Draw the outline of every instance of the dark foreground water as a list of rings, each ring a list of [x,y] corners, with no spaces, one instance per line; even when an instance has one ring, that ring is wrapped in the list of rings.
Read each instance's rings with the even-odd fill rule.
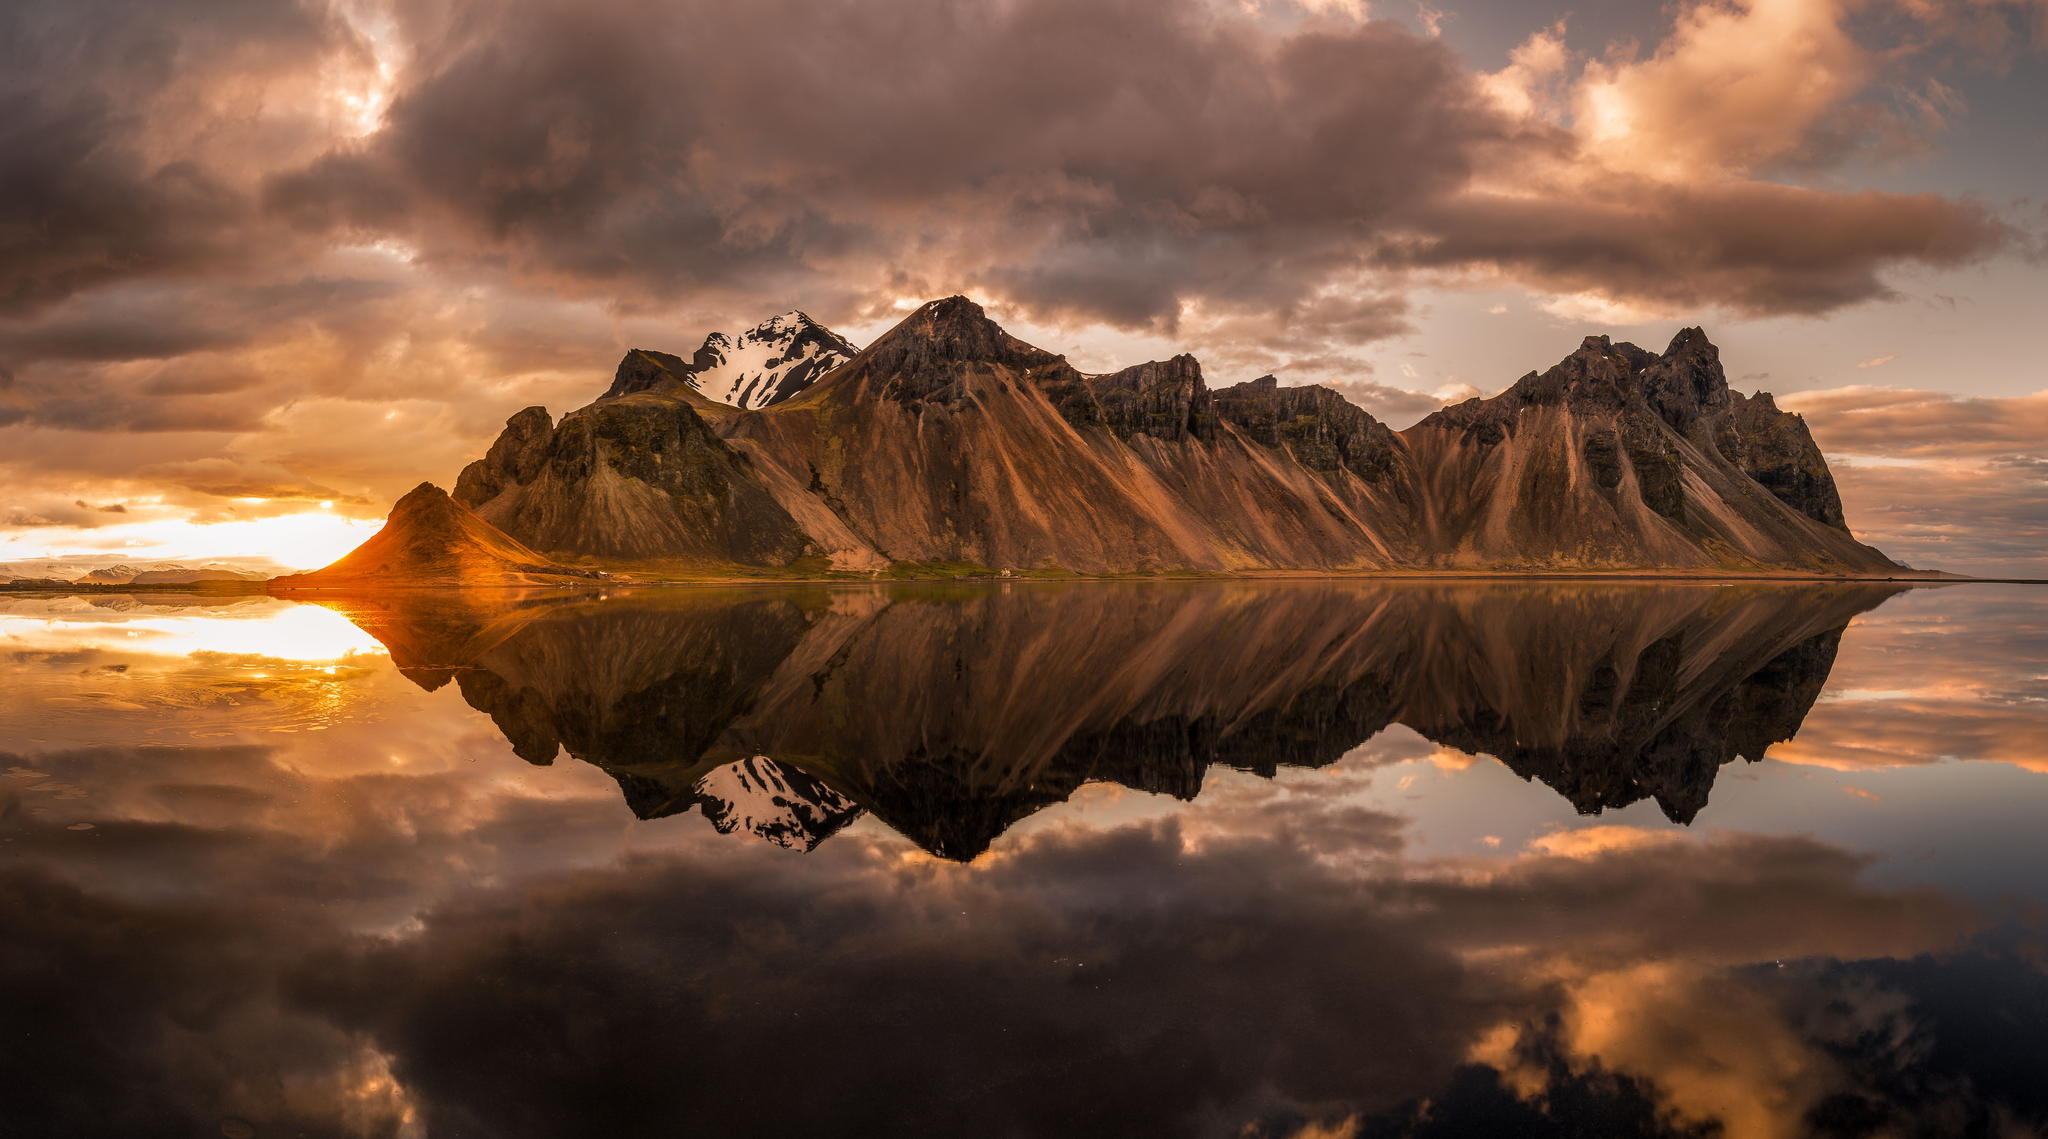
[[[511,604],[0,597],[0,1133],[9,1136],[883,1136],[2028,1135],[2048,1118],[2048,590],[1830,586],[1205,583],[699,590]]]

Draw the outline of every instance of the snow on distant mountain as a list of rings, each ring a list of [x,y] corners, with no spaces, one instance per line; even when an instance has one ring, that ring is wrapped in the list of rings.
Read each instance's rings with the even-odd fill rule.
[[[0,563],[0,582],[20,579],[64,581],[96,585],[156,584],[185,584],[203,581],[260,581],[268,579],[269,573],[222,562],[194,563],[172,561],[107,563],[102,560],[41,559],[32,561]]]
[[[808,774],[762,755],[719,766],[700,779],[693,790],[701,810],[721,834],[745,831],[784,848],[808,851],[858,817],[861,807]]]
[[[754,410],[790,399],[857,354],[855,346],[800,311],[791,311],[767,320],[737,336],[718,331],[709,335],[687,365],[665,354],[648,352],[666,364],[666,373],[641,375],[622,372],[605,397],[616,398],[647,389],[671,375],[710,400]]]
[[[268,581],[268,574],[219,563],[209,563],[201,566],[168,565],[139,571],[127,584],[182,584],[207,581]]]
[[[183,568],[174,563],[118,563],[113,565],[95,569],[78,576],[75,580],[82,583],[101,584],[129,584],[142,573],[174,571]]]

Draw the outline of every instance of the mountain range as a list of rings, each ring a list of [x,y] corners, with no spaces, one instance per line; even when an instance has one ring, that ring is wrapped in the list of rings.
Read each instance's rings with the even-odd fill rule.
[[[195,563],[168,561],[135,563],[119,562],[107,565],[82,564],[68,559],[46,559],[40,561],[0,564],[0,583],[18,580],[103,585],[155,584],[159,585],[222,581],[262,582],[270,578],[270,573],[222,562]]]
[[[1717,349],[1699,328],[1682,329],[1661,354],[1595,335],[1551,369],[1526,375],[1498,395],[1446,407],[1399,433],[1324,386],[1281,386],[1272,376],[1212,390],[1191,355],[1094,376],[1009,334],[966,297],[928,302],[863,351],[796,312],[734,337],[714,334],[690,361],[649,349],[628,351],[604,396],[557,421],[541,406],[514,414],[485,456],[463,469],[444,515],[475,518],[413,545],[424,557],[376,572],[324,570],[284,581],[299,586],[413,585],[428,560],[462,564],[465,584],[569,578],[598,567],[631,577],[746,570],[1140,573],[1298,570],[1456,572],[1626,571],[1894,576],[1905,569],[1851,535],[1829,468],[1800,417],[1729,388]]]

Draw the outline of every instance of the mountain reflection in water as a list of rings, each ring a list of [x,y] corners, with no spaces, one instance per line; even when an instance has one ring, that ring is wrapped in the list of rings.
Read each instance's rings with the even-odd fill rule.
[[[1219,1139],[1690,1135],[1756,1136],[2037,1135],[2048,1122],[2048,829],[2048,590],[1834,585],[1308,581],[682,589],[496,601],[0,597],[0,1136],[547,1137],[592,1135],[1191,1136]]]
[[[402,673],[430,691],[454,680],[469,705],[490,715],[520,757],[545,765],[563,751],[609,772],[642,819],[700,808],[726,831],[739,826],[807,850],[864,808],[939,857],[972,859],[1013,823],[1095,781],[1193,799],[1213,764],[1271,776],[1280,766],[1324,767],[1396,721],[1461,751],[1489,754],[1591,813],[1652,798],[1670,820],[1689,823],[1706,804],[1719,767],[1793,736],[1826,680],[1846,623],[1899,591],[1886,585],[1723,586],[1275,583],[831,591],[643,593],[628,601],[542,599],[523,604],[384,596],[331,602],[386,645]]]

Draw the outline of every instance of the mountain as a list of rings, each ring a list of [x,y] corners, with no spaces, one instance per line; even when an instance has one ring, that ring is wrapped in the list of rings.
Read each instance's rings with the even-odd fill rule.
[[[139,574],[150,572],[167,572],[181,568],[175,563],[140,564],[119,563],[86,572],[72,579],[80,583],[99,584],[131,584]]]
[[[691,362],[642,349],[628,353],[604,397],[558,422],[539,406],[515,414],[487,455],[463,470],[453,497],[514,540],[555,556],[651,566],[788,566],[808,558],[846,572],[926,565],[1083,572],[1345,570],[1781,572],[1889,576],[1903,569],[1850,534],[1825,462],[1799,417],[1728,388],[1717,350],[1697,328],[1683,330],[1663,354],[1593,336],[1553,369],[1527,375],[1499,395],[1446,408],[1398,434],[1327,387],[1282,387],[1270,377],[1212,391],[1190,355],[1095,376],[1008,334],[971,301],[959,296],[926,304],[874,343],[791,396],[752,410],[710,400],[704,378],[742,357],[717,337]],[[816,327],[796,313],[756,328],[774,344],[800,342]]]
[[[62,559],[44,559],[32,562],[0,563],[0,581],[20,579],[48,582],[71,582],[95,585],[153,584],[181,584],[216,581],[262,581],[271,577],[268,573],[223,562],[193,563],[168,561],[95,565],[92,560]]]
[[[184,584],[215,581],[265,581],[272,575],[218,563],[197,566],[185,566],[173,565],[147,569],[137,572],[127,584]]]
[[[328,601],[385,644],[402,673],[425,689],[456,682],[464,700],[492,718],[520,758],[548,765],[563,751],[603,769],[642,819],[699,811],[720,828],[807,850],[863,810],[942,857],[973,858],[1010,825],[1095,781],[1193,799],[1215,765],[1263,775],[1333,763],[1394,722],[1464,752],[1491,755],[1590,814],[1652,798],[1673,821],[1690,822],[1702,811],[1722,767],[1793,736],[1821,691],[1846,623],[1906,587],[1879,583],[1441,583],[1348,581],[1288,583],[1095,582],[967,591],[931,584],[649,591],[603,601],[557,596],[486,603],[473,595],[399,594]]]
[[[666,353],[638,349],[631,353],[603,398],[612,399],[675,385],[686,387],[712,401],[748,409],[759,409],[791,398],[855,355],[855,347],[799,310],[772,318],[736,336],[714,331],[687,363]]]
[[[204,580],[266,580],[268,573],[225,562],[194,563],[177,561],[125,562],[103,557],[71,556],[15,562],[0,562],[0,581],[19,579],[47,582],[104,585],[132,584],[140,578],[146,583],[175,583]]]
[[[1898,567],[1851,536],[1826,462],[1799,416],[1778,410],[1769,395],[1744,396],[1729,390],[1716,349],[1698,327],[1680,331],[1662,356],[1596,335],[1548,372],[1527,374],[1502,394],[1437,411],[1403,434],[1428,484],[1424,543],[1449,565],[1509,568],[1654,566],[1700,569],[1782,566],[1845,573],[1881,573]]]
[[[397,501],[383,529],[358,548],[324,569],[273,579],[273,589],[370,588],[421,586],[490,587],[558,584],[604,577],[599,571],[569,567],[552,562],[494,528],[430,483],[423,483]]]
[[[1260,444],[1236,426],[1280,397],[1253,390],[1228,406],[1217,405],[1190,356],[1095,377],[1008,335],[963,297],[930,304],[799,396],[754,413],[714,404],[673,383],[640,386],[549,424],[544,408],[519,412],[487,456],[464,471],[455,496],[501,529],[534,547],[606,557],[777,565],[820,555],[842,570],[878,570],[896,563],[963,563],[994,568],[1063,568],[1083,572],[1256,569],[1269,567],[1386,568],[1412,561],[1406,455],[1392,442],[1376,463],[1310,465],[1297,459],[1294,438]],[[629,355],[621,376],[637,375],[650,361]],[[1344,403],[1344,420],[1370,418]]]

